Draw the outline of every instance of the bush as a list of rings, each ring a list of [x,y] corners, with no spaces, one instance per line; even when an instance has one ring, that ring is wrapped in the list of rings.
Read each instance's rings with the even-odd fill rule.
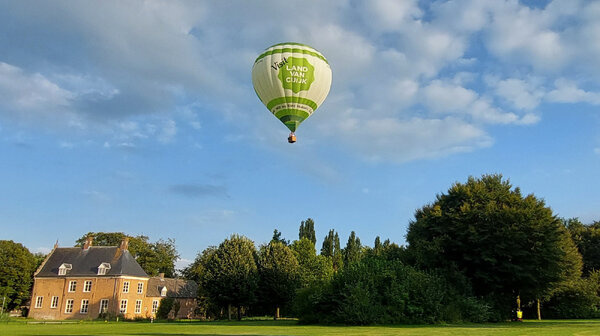
[[[173,308],[175,301],[175,299],[167,297],[164,297],[160,302],[156,315],[158,319],[167,319],[169,318],[169,314]]]
[[[442,320],[445,312],[445,303],[450,302],[447,287],[441,278],[404,265],[400,261],[386,260],[375,257],[369,257],[349,266],[335,275],[331,282],[326,285],[315,286],[299,291],[296,300],[296,309],[301,322],[308,323],[338,323],[358,325],[375,324],[410,323],[434,323]]]
[[[543,305],[543,316],[550,318],[567,318],[571,319],[578,318],[595,318],[600,317],[600,299],[599,295],[600,289],[600,271],[592,272],[589,277],[563,283],[556,289],[548,302]]]

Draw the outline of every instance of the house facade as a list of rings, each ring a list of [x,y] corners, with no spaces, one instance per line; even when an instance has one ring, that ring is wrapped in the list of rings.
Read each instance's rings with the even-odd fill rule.
[[[34,275],[34,282],[29,317],[37,319],[94,319],[105,313],[115,316],[119,315],[129,319],[154,317],[162,299],[166,297],[172,297],[181,302],[177,318],[193,316],[196,300],[197,285],[192,281],[160,277],[149,277],[128,251],[128,238],[124,239],[118,247],[91,246],[93,242],[91,236],[82,247],[61,248],[56,245]]]

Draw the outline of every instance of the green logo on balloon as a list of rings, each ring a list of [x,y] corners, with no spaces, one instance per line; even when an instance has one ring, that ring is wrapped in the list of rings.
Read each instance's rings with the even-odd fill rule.
[[[310,64],[306,58],[289,57],[284,60],[285,64],[279,70],[278,77],[282,83],[283,88],[291,90],[295,93],[302,91],[309,90],[311,85],[314,81],[314,66]]]

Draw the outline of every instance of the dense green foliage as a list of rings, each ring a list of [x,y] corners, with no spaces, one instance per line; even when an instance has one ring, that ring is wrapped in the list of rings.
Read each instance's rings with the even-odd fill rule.
[[[153,276],[163,273],[168,277],[175,277],[175,262],[180,258],[176,248],[174,240],[169,238],[166,241],[161,239],[154,243],[149,242],[149,238],[143,235],[135,236],[128,236],[124,233],[120,232],[88,232],[76,241],[76,246],[83,246],[88,236],[94,236],[93,246],[120,246],[122,238],[129,237],[129,243],[128,250],[148,275]]]
[[[165,297],[160,302],[158,309],[156,313],[156,317],[159,319],[167,319],[169,318],[169,314],[173,308],[175,304],[175,298]]]
[[[479,319],[487,320],[487,306],[474,302],[463,302],[450,291],[442,278],[410,267],[397,260],[388,260],[384,258],[367,257],[359,261],[351,264],[336,274],[327,286],[314,286],[301,291],[296,302],[300,320],[309,323],[378,324],[434,323],[449,319],[456,320],[475,319],[465,314],[478,310]],[[463,303],[463,308],[457,305]]]
[[[314,243],[306,238],[301,239],[293,242],[291,248],[299,264],[300,287],[304,288],[316,283],[319,283],[330,279],[333,274],[333,265],[331,259],[321,255],[316,255]]]
[[[600,270],[600,222],[595,222],[589,225],[582,224],[578,219],[574,218],[563,221],[568,229],[574,242],[578,249],[583,259],[583,271],[584,275],[589,274],[595,270]]]
[[[566,281],[559,284],[554,290],[547,303],[544,304],[543,315],[549,318],[600,318],[600,271],[593,271],[588,277]]]
[[[275,309],[275,316],[278,318],[276,308],[286,305],[295,297],[295,293],[299,283],[299,265],[295,256],[289,247],[280,242],[271,241],[268,245],[261,246],[258,257],[258,262],[260,279],[259,284],[259,289],[261,301]]]
[[[314,220],[310,218],[309,217],[306,221],[302,221],[299,230],[299,240],[301,240],[305,238],[309,240],[315,245],[316,243],[316,235],[314,227]]]
[[[362,246],[360,240],[356,235],[355,231],[352,231],[348,239],[346,246],[343,251],[343,261],[344,265],[350,266],[351,264],[360,260],[362,251]]]
[[[9,311],[23,304],[30,296],[30,292],[33,280],[33,275],[38,264],[33,254],[25,247],[21,243],[16,243],[11,240],[0,240],[0,304],[4,301],[4,307],[5,311]]]
[[[204,289],[213,302],[223,306],[231,305],[238,308],[238,319],[241,319],[241,307],[248,306],[256,301],[256,297],[258,286],[259,276],[257,264],[257,253],[253,242],[244,236],[233,235],[220,244],[209,256],[203,271],[203,278],[201,284]]]
[[[322,244],[321,253],[322,256],[329,257],[332,261],[333,268],[335,271],[340,270],[343,266],[343,257],[342,250],[340,246],[340,241],[338,233],[331,229],[328,234],[324,239]]]
[[[517,295],[528,300],[540,298],[548,293],[556,283],[580,276],[581,260],[568,233],[561,222],[543,202],[532,195],[522,196],[519,188],[514,188],[499,175],[486,175],[479,179],[470,177],[466,184],[457,183],[450,188],[447,194],[438,195],[435,202],[416,211],[415,220],[411,222],[407,233],[408,251],[418,268],[440,271],[454,286],[462,286],[466,294],[471,287],[475,296],[487,298],[494,306],[498,317],[507,317]]]

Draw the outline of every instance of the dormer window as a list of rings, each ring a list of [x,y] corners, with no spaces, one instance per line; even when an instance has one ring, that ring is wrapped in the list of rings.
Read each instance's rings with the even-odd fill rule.
[[[106,274],[111,268],[111,267],[110,263],[103,262],[105,263],[100,263],[102,264],[98,266],[98,275],[106,275]]]
[[[68,271],[70,271],[72,268],[72,264],[64,263],[59,267],[58,271],[58,275],[66,275]]]
[[[167,295],[167,290],[166,286],[163,286],[161,290],[161,297],[166,297]]]

